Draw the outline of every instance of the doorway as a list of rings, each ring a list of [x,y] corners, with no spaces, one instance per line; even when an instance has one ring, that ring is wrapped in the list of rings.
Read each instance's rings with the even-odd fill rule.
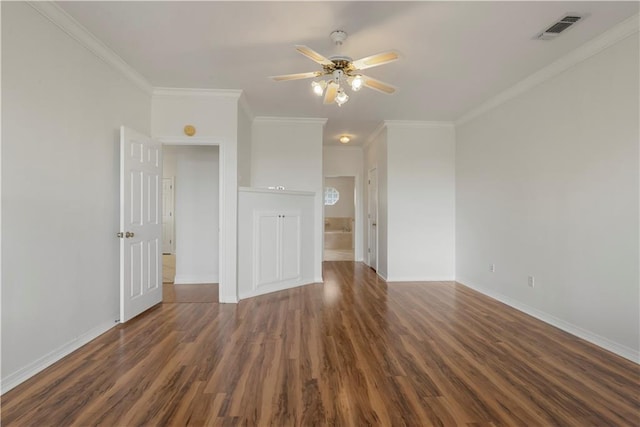
[[[324,261],[354,261],[355,235],[355,176],[338,176],[336,177],[325,177],[324,184]]]
[[[377,171],[375,168],[369,171],[368,182],[368,251],[367,263],[373,270],[377,271],[378,233],[377,221],[378,219],[378,196]]]
[[[163,150],[163,284],[165,296],[173,296],[164,302],[180,300],[179,293],[190,289],[189,295],[205,290],[197,287],[216,286],[215,293],[217,297],[219,278],[220,239],[219,233],[220,227],[219,215],[221,206],[220,199],[220,160],[219,145],[164,145]]]

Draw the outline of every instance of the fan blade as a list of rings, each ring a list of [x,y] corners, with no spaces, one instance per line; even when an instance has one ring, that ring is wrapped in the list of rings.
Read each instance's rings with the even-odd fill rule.
[[[373,78],[366,76],[362,75],[363,85],[367,87],[378,91],[387,94],[392,94],[396,91],[395,87]]]
[[[311,78],[317,77],[323,74],[322,72],[318,71],[314,72],[310,72],[293,74],[274,76],[269,77],[276,81],[282,81],[302,79]]]
[[[353,66],[355,70],[361,70],[385,64],[395,61],[399,59],[399,54],[395,51],[389,51],[374,55],[363,58],[352,62],[352,66]]]
[[[295,47],[297,51],[315,62],[322,65],[333,65],[333,62],[325,57],[306,46],[302,45],[296,45]]]
[[[336,97],[339,85],[334,82],[330,82],[327,86],[325,94],[324,103],[325,104],[330,104],[334,102]]]

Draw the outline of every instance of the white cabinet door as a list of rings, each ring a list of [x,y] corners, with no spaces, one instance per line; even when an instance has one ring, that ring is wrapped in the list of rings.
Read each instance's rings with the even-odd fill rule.
[[[258,212],[254,213],[255,225],[254,234],[255,238],[254,245],[254,289],[265,286],[298,280],[301,275],[301,214],[297,212],[287,212],[272,211],[268,212]]]
[[[280,214],[273,212],[261,212],[256,215],[256,222],[255,233],[256,239],[254,246],[255,286],[258,287],[277,282],[279,279],[279,256],[278,252],[279,240],[279,230]]]
[[[300,246],[301,224],[301,218],[300,214],[288,213],[283,213],[280,219],[281,230],[280,234],[281,240],[281,258],[280,263],[281,269],[280,280],[289,280],[298,279],[301,274],[301,250]]]

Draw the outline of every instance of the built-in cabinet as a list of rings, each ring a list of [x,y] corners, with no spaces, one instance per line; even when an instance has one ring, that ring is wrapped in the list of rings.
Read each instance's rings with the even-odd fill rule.
[[[241,187],[238,194],[238,294],[241,299],[302,285],[314,282],[314,256],[315,252],[314,225],[314,209],[315,193],[307,191],[296,191]]]
[[[254,211],[254,257],[255,275],[254,279],[255,287],[258,288],[280,282],[298,281],[301,276],[301,256],[300,252],[301,226],[301,213],[297,211]]]

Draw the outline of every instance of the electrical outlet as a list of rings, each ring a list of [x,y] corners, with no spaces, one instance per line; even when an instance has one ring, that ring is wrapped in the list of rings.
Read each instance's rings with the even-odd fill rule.
[[[535,286],[535,280],[534,276],[528,276],[528,286],[532,288],[536,287]]]
[[[494,271],[495,273],[495,264],[490,264],[489,267],[489,271],[493,273]]]

